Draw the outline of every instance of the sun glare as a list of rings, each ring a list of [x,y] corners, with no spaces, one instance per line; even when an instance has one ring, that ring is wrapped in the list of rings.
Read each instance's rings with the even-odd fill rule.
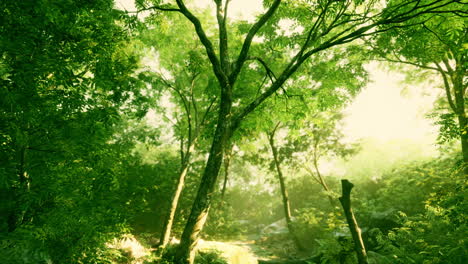
[[[399,139],[408,139],[425,143],[434,142],[436,135],[436,129],[425,116],[433,105],[436,98],[436,89],[434,88],[434,93],[427,95],[423,95],[423,91],[427,91],[427,87],[415,87],[411,90],[420,90],[411,94],[402,94],[404,75],[394,72],[387,72],[377,67],[377,63],[370,63],[367,68],[371,76],[371,81],[353,101],[353,102],[345,111],[346,116],[345,121],[345,133],[348,137],[353,139],[364,138],[372,138],[385,141]]]

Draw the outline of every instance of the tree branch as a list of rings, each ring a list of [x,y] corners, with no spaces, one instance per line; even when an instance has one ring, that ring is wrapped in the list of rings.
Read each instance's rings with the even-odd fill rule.
[[[217,98],[218,97],[214,97],[210,103],[204,114],[200,123],[200,127],[204,125],[206,118],[211,109],[211,108],[214,104]]]
[[[446,74],[438,63],[436,63],[437,66],[439,70],[438,70],[441,75],[442,75],[444,83],[444,86],[446,94],[447,99],[451,108],[452,108],[453,112],[458,114],[459,113],[458,109],[455,104],[453,100],[453,97],[451,93],[450,86],[448,79],[446,75]]]
[[[444,64],[446,68],[448,73],[450,74],[448,75],[452,75],[454,72],[454,71],[449,62],[446,58],[443,58],[442,61]]]
[[[302,167],[311,175],[312,179],[313,179],[320,185],[322,185],[319,179],[316,177],[314,172],[307,166],[303,164]]]
[[[342,196],[338,198],[342,205],[347,221],[349,228],[353,238],[355,251],[357,255],[359,264],[368,264],[367,254],[361,234],[361,230],[358,225],[351,207],[351,199],[350,197],[352,189],[354,186],[352,183],[345,179],[341,180],[342,186]]]
[[[191,104],[193,105],[195,116],[195,124],[198,125],[199,123],[199,113],[197,103],[195,99],[194,92],[193,90],[195,86],[195,81],[199,73],[197,73],[193,75],[191,80],[190,91]]]
[[[254,56],[252,57],[248,57],[247,60],[256,60],[260,62],[265,69],[268,76],[272,82],[272,83],[277,79],[275,73],[271,70],[267,64],[263,59],[259,57]]]
[[[177,12],[181,12],[181,10],[177,8],[172,7],[156,6],[152,6],[150,7],[141,9],[134,11],[125,11],[128,13],[135,13],[137,15],[142,12],[146,11],[155,10],[164,11]]]
[[[176,1],[181,13],[194,25],[197,34],[201,42],[205,48],[206,52],[211,63],[213,68],[214,73],[218,80],[222,84],[227,84],[228,82],[227,76],[225,74],[222,70],[220,63],[216,55],[215,51],[211,42],[208,38],[198,18],[191,13],[187,8],[182,0],[176,0]]]
[[[431,29],[424,24],[426,23],[424,23],[422,24],[424,28],[435,36],[439,42],[446,46],[450,52],[453,52],[452,47],[452,46],[445,42],[439,35],[440,34],[438,34]]]
[[[434,70],[439,72],[439,71],[443,69],[440,69],[440,70],[437,68],[429,66],[423,65],[420,64],[407,61],[404,61],[398,58],[399,59],[394,59],[396,60],[386,57],[385,57],[382,59],[377,61],[383,61],[397,63],[405,64],[414,66],[420,68],[430,70]]]
[[[228,20],[227,19],[227,16],[228,8],[230,0],[225,0],[224,13],[224,21]]]
[[[191,113],[189,105],[189,101],[182,93],[179,88],[169,82],[162,77],[160,78],[165,85],[176,92],[182,102],[184,109],[186,113],[188,129],[188,140],[191,141],[192,137],[192,124]]]
[[[219,47],[220,53],[219,55],[222,69],[223,69],[226,74],[229,74],[230,70],[229,56],[228,49],[228,38],[226,26],[226,16],[225,12],[223,15],[223,10],[222,1],[220,0],[215,0],[216,6],[216,15],[218,24],[219,34]],[[225,7],[224,5],[224,10],[226,10],[228,5],[229,0],[226,0]]]
[[[242,110],[233,118],[232,127],[234,130],[238,127],[242,119],[255,109],[259,105],[280,88],[285,82],[310,56],[328,48],[350,42],[358,38],[375,34],[395,28],[411,26],[413,25],[398,25],[400,23],[438,8],[457,2],[456,0],[437,5],[439,1],[432,2],[423,6],[417,5],[411,9],[411,12],[407,12],[378,20],[368,25],[364,25],[367,21],[372,20],[382,14],[376,15],[365,20],[366,22],[361,22],[357,25],[352,25],[340,33],[336,34],[340,36],[349,31],[349,33],[339,38],[333,37],[323,43],[319,46],[310,50],[300,57],[300,50],[283,71],[282,73],[270,87]],[[380,25],[393,25],[393,26],[368,33],[367,32]],[[350,32],[350,27],[351,28],[355,28],[360,25],[362,26]],[[420,10],[422,7],[430,7],[432,8]]]
[[[248,56],[248,54],[252,41],[254,37],[258,31],[272,16],[275,13],[281,2],[281,0],[274,0],[273,4],[268,10],[252,27],[249,31],[245,39],[242,47],[234,67],[233,71],[229,77],[230,84],[234,84]]]

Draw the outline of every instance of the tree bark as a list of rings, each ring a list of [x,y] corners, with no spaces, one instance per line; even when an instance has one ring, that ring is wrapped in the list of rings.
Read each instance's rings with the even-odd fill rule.
[[[222,189],[221,194],[221,201],[224,201],[224,198],[227,187],[227,184],[229,176],[229,170],[232,154],[233,145],[231,145],[225,150],[224,161],[224,180]]]
[[[466,67],[462,64],[466,63],[460,58],[456,59],[455,71],[451,71],[450,78],[452,82],[453,90],[455,101],[456,109],[453,109],[457,116],[458,121],[458,125],[460,136],[462,154],[463,162],[463,167],[464,172],[468,175],[468,121],[466,116],[465,107],[465,103],[466,85],[464,85],[464,80],[463,80],[466,75]]]
[[[355,249],[358,259],[358,264],[368,264],[367,255],[361,234],[361,231],[354,216],[351,206],[351,201],[350,197],[352,189],[355,186],[347,180],[341,180],[342,186],[342,195],[339,199],[342,205],[353,240],[354,241]]]
[[[223,153],[227,140],[232,136],[232,129],[230,126],[230,113],[232,104],[231,95],[225,92],[231,90],[228,88],[224,88],[222,93],[217,124],[207,162],[196,197],[192,206],[190,215],[188,219],[182,235],[180,244],[177,250],[175,258],[176,263],[184,264],[188,263],[193,264],[195,256],[195,248],[199,239],[199,235],[206,221],[211,204],[211,200],[213,195],[223,158]]]
[[[458,121],[462,155],[463,161],[464,171],[468,176],[468,122],[465,110],[465,98],[466,88],[463,83],[463,79],[466,71],[463,71],[463,67],[460,62],[457,62],[455,73],[452,73],[451,79],[453,84],[455,101],[456,109],[454,109],[455,114],[456,113]]]

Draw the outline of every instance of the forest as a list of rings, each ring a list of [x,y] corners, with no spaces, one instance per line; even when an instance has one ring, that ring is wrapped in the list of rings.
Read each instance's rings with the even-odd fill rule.
[[[10,0],[1,0],[0,5],[0,264],[258,264],[464,264],[468,258],[468,118],[466,114],[468,78],[468,0]]]

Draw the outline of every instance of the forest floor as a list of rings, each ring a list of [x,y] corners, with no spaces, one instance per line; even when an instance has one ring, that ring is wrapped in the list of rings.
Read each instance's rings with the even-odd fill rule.
[[[199,250],[204,251],[214,250],[221,252],[221,255],[227,260],[229,264],[245,264],[258,263],[259,260],[267,261],[274,260],[291,260],[300,259],[306,257],[297,250],[293,242],[287,234],[276,234],[267,236],[252,235],[244,240],[210,241],[200,241]]]
[[[233,240],[216,241],[200,240],[198,244],[198,250],[202,252],[216,251],[226,259],[229,264],[257,264],[260,260],[264,261],[277,260],[288,260],[299,259],[305,257],[295,248],[293,241],[289,238],[287,234],[276,234],[267,236],[251,235],[243,239]],[[141,264],[152,253],[150,252],[156,249],[144,247],[133,235],[129,235],[119,240],[115,240],[110,247],[125,250],[131,257],[131,264]]]

